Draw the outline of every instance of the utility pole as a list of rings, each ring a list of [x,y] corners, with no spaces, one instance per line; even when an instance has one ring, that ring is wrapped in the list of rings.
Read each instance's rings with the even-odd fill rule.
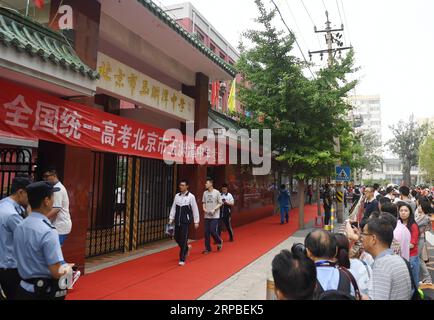
[[[314,51],[309,51],[309,56],[311,60],[313,54],[320,54],[322,60],[325,52],[328,56],[328,66],[331,67],[334,63],[336,54],[339,53],[339,57],[341,57],[341,52],[347,50],[352,49],[352,46],[348,47],[343,47],[343,43],[341,40],[343,34],[339,33],[344,31],[344,26],[345,25],[341,24],[341,28],[335,29],[331,28],[331,23],[329,17],[328,11],[325,12],[327,20],[325,24],[326,28],[322,30],[317,30],[316,25],[314,28],[315,33],[325,33],[325,37],[327,46],[327,49]],[[337,212],[338,223],[343,223],[344,209],[344,201],[341,202],[337,201]],[[342,196],[336,198],[344,199],[343,198],[345,195],[343,185],[342,183],[337,183],[337,187],[336,191]],[[335,152],[340,153],[340,144],[339,137],[334,137]],[[333,47],[334,42],[338,47]],[[333,221],[333,211],[331,221]],[[332,227],[333,229],[333,222],[331,222]],[[337,163],[338,166],[342,163]]]
[[[334,60],[337,53],[341,56],[341,52],[347,50],[352,49],[352,46],[348,47],[343,47],[343,42],[341,41],[342,35],[340,32],[344,31],[344,27],[342,23],[341,28],[337,29],[332,29],[330,20],[329,19],[328,11],[325,12],[327,19],[326,23],[326,28],[322,30],[317,30],[316,25],[314,28],[315,33],[325,33],[326,42],[327,46],[327,49],[314,51],[309,51],[309,56],[311,60],[313,54],[320,54],[322,60],[324,53],[328,53],[328,65],[329,67],[333,65]],[[333,48],[333,43],[337,43],[338,47]]]

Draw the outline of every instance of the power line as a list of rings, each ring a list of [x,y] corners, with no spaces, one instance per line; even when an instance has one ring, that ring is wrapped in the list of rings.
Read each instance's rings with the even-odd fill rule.
[[[342,18],[341,13],[340,7],[338,1],[339,0],[336,0],[336,4],[338,11],[341,24],[342,26],[344,23],[344,22]],[[343,28],[344,38],[345,42],[347,41],[346,36],[346,28]]]
[[[303,58],[306,63],[309,70],[313,78],[316,79],[316,78],[310,67],[310,65],[305,56],[297,40],[297,39],[292,31],[288,26],[283,17],[279,9],[274,0],[271,0],[277,11],[278,12],[281,19],[285,26],[288,30],[291,35],[293,36],[294,40],[298,47]]]
[[[336,4],[337,6],[340,19],[341,24],[343,24],[343,22],[340,9],[339,7],[338,0],[336,0]]]
[[[341,3],[343,12],[344,20],[346,27],[348,31],[348,39],[350,43],[350,45],[352,44],[351,39],[349,27],[346,16],[344,5],[342,0],[341,1]]]
[[[294,22],[302,41],[307,48],[308,48],[307,42],[304,37],[302,32],[298,25],[296,18],[292,10],[291,9],[288,1],[285,1],[285,2],[287,5],[289,11],[294,21]]]
[[[301,0],[301,2],[305,10],[311,21],[313,26],[314,26],[314,30],[316,27],[315,23],[310,14],[303,0]],[[316,34],[316,35],[318,42],[319,46],[321,46],[321,44],[318,34]]]
[[[325,10],[328,11],[326,6],[324,0],[322,0],[323,5]]]

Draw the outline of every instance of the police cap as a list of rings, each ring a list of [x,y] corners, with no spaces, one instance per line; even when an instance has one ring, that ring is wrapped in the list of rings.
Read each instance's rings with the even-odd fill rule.
[[[56,187],[54,187],[51,183],[43,181],[39,181],[41,182],[37,182],[29,184],[26,188],[26,190],[28,194],[29,200],[40,201],[42,201],[44,198],[49,197],[55,192],[60,191],[60,188]]]

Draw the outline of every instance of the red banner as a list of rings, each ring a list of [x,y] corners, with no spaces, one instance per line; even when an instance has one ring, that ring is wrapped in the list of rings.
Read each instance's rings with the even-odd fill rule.
[[[173,138],[170,140],[164,136],[165,130],[104,112],[73,102],[62,100],[34,90],[15,85],[0,79],[0,129],[15,135],[31,139],[39,139],[106,152],[133,155],[149,158],[162,159],[169,155],[181,162],[184,158],[184,152],[188,159],[192,159],[198,152],[203,155],[207,153],[199,144],[198,148],[193,142],[187,144],[183,135],[177,140]],[[218,156],[215,152],[214,155],[205,156],[208,160]]]

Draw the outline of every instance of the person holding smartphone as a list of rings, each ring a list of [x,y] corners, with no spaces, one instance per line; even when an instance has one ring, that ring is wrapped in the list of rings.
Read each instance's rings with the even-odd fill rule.
[[[231,224],[231,214],[232,208],[234,205],[234,199],[231,193],[228,192],[228,185],[223,183],[222,188],[221,197],[223,204],[220,210],[219,234],[220,238],[221,236],[222,228],[224,224],[229,234],[230,239],[230,243],[234,241],[233,234],[233,230]]]

